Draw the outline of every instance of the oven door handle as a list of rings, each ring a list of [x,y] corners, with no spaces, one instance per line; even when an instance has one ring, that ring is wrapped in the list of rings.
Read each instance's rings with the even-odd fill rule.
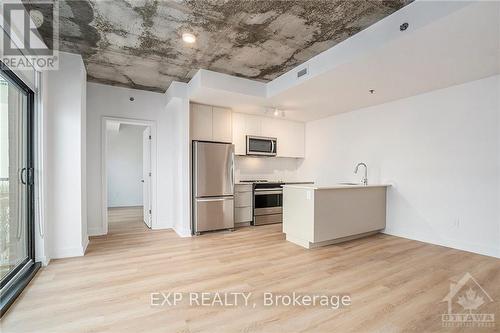
[[[282,194],[282,190],[255,190],[255,195],[261,195],[278,194]]]
[[[255,190],[256,192],[267,191],[281,191],[284,189],[281,186],[279,187],[262,188],[256,188]]]

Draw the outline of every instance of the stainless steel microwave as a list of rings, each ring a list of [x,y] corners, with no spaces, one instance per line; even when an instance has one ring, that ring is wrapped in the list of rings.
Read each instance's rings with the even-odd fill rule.
[[[266,137],[254,136],[246,135],[246,155],[267,156],[276,156],[277,152],[277,138]]]

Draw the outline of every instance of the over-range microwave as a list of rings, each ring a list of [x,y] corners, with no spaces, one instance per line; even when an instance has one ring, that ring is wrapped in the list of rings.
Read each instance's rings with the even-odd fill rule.
[[[246,155],[267,156],[276,156],[277,152],[277,138],[266,137],[254,136],[246,135]]]

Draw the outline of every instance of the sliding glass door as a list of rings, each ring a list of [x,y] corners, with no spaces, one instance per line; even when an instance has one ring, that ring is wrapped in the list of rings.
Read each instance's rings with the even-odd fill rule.
[[[0,285],[1,311],[2,315],[8,306],[21,290],[34,266],[33,227],[33,154],[32,147],[33,133],[33,92],[19,80],[15,74],[2,66],[0,73]]]

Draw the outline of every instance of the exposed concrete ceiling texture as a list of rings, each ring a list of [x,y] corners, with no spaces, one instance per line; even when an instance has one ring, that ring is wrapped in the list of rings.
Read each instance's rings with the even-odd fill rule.
[[[59,5],[60,27],[59,46],[61,51],[81,54],[86,65],[89,81],[138,89],[163,92],[167,89],[172,81],[187,82],[200,68],[266,82],[273,79],[398,10],[414,0],[290,0],[286,1],[220,0],[57,0]],[[193,44],[183,43],[181,36],[186,32],[194,34],[198,40]],[[35,1],[24,0],[27,10],[37,8]],[[41,28],[41,32],[48,46],[52,44]]]

